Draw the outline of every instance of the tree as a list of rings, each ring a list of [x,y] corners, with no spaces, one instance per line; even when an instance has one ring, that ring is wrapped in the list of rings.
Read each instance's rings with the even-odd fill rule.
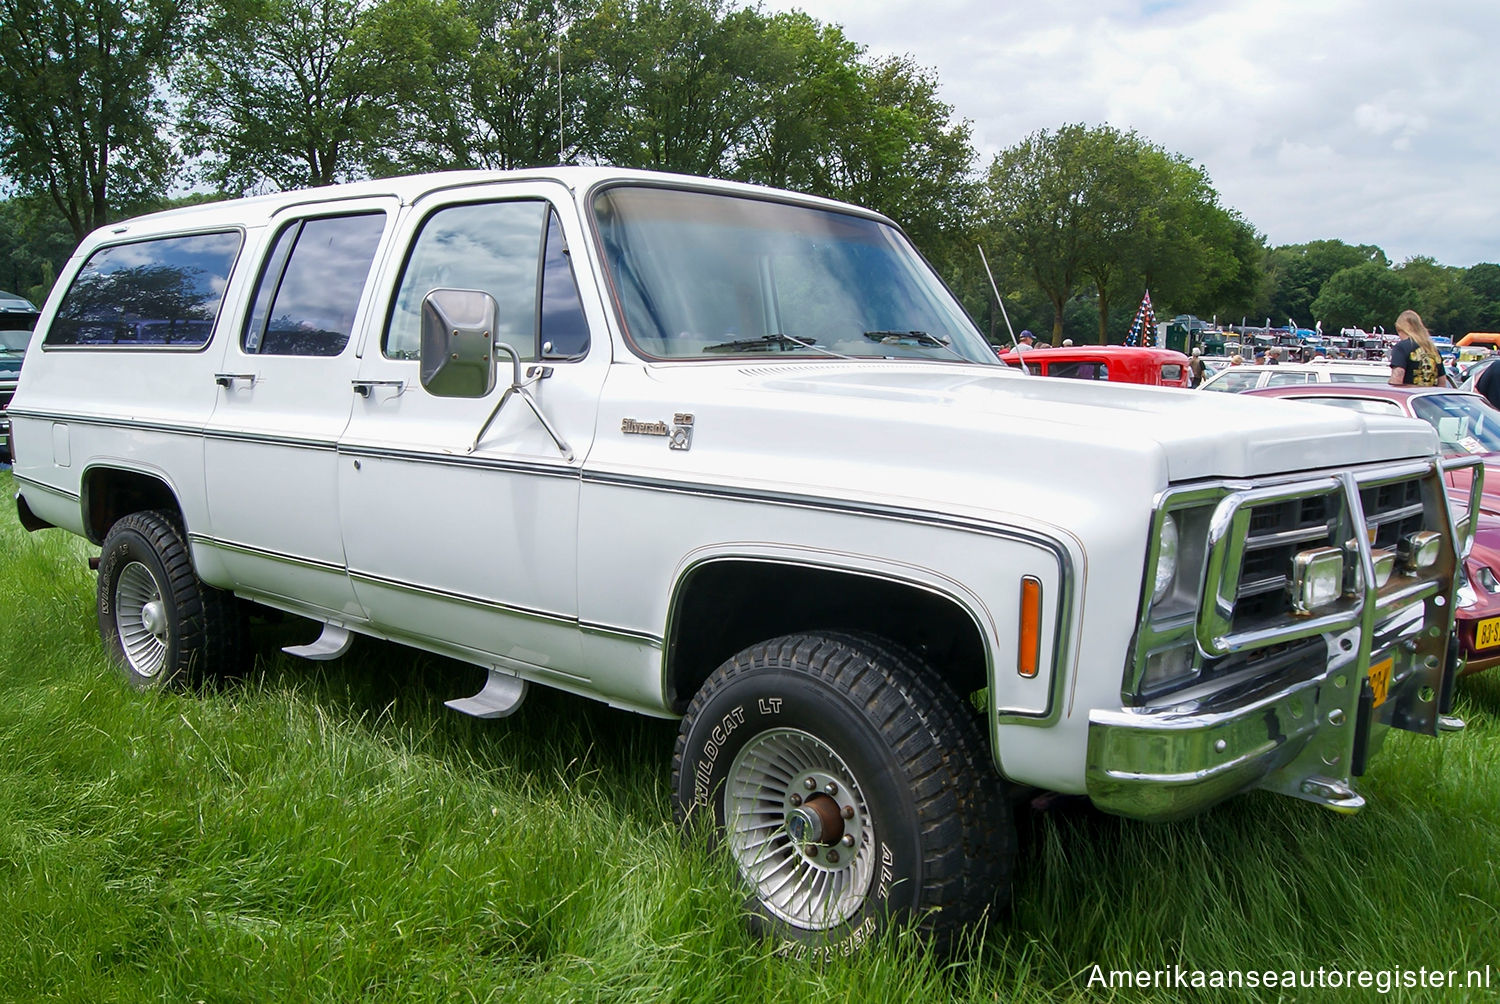
[[[559,53],[568,61],[565,80],[570,99],[587,67],[564,33],[569,24],[581,16],[581,5],[571,0],[387,0],[368,19],[366,41],[376,52],[401,54],[401,58],[379,62],[380,90],[387,94],[391,124],[384,147],[373,159],[376,174],[467,168],[504,170],[547,165],[579,157],[589,146],[580,126],[562,130],[557,73]]]
[[[166,107],[158,89],[158,76],[180,53],[183,8],[177,0],[0,0],[0,68],[6,83],[0,90],[0,167],[24,192],[45,194],[66,220],[76,240],[168,188],[177,160],[166,134]]]
[[[1463,282],[1464,270],[1439,264],[1431,257],[1415,256],[1396,268],[1395,272],[1411,284],[1425,322],[1434,333],[1450,336],[1456,340],[1475,328],[1480,314],[1481,301],[1472,289]]]
[[[201,176],[231,194],[332,184],[361,176],[382,146],[392,120],[383,105],[383,64],[403,58],[400,51],[379,51],[362,21],[379,0],[225,0],[198,26],[192,52],[176,78],[186,99],[179,125],[187,153],[202,158]]]
[[[1053,341],[1062,335],[1066,305],[1076,288],[1085,281],[1093,286],[1098,341],[1107,342],[1116,291],[1129,285],[1132,306],[1138,289],[1150,289],[1158,305],[1250,301],[1258,279],[1259,237],[1238,215],[1224,208],[1204,171],[1138,136],[1108,127],[1074,125],[1049,133],[1038,133],[996,158],[988,180],[991,234],[1010,253],[1005,257],[1011,270],[1025,270],[1053,304]]]
[[[613,164],[721,177],[733,174],[734,155],[743,141],[755,104],[763,67],[759,58],[765,38],[766,19],[756,10],[730,8],[725,0],[604,0],[594,15],[570,28],[570,51],[591,68],[579,83],[579,121],[589,140],[593,159]]]
[[[1062,340],[1064,307],[1079,283],[1088,250],[1087,168],[1082,155],[1088,144],[1087,128],[1081,125],[1067,125],[1054,132],[1038,131],[996,157],[989,168],[986,193],[990,204],[986,214],[989,240],[999,244],[999,259],[1012,270],[1027,275],[1046,296],[1053,309],[1052,339]]]
[[[38,305],[44,302],[58,273],[77,243],[68,221],[48,196],[39,193],[0,202],[0,288],[17,293]]]
[[[1292,318],[1305,325],[1315,319],[1330,320],[1318,316],[1313,304],[1325,282],[1337,272],[1368,262],[1374,262],[1385,268],[1390,264],[1381,248],[1371,245],[1351,246],[1339,240],[1319,240],[1307,244],[1281,246],[1269,252],[1266,266],[1273,276],[1274,290],[1268,308],[1273,319]]]
[[[1357,327],[1372,329],[1379,325],[1390,328],[1400,312],[1416,303],[1415,290],[1409,282],[1379,261],[1371,260],[1337,272],[1322,284],[1321,292],[1311,305],[1312,312],[1330,328]]]
[[[1464,271],[1461,281],[1475,296],[1478,303],[1476,325],[1484,331],[1500,331],[1500,264],[1488,263],[1479,263]]]

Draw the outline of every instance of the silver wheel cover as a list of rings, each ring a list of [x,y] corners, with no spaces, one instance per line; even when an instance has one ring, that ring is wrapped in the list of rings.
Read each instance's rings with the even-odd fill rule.
[[[875,856],[875,830],[857,780],[837,752],[812,734],[796,729],[776,729],[753,737],[733,760],[724,786],[726,842],[743,876],[767,911],[786,923],[805,930],[827,930],[851,918],[869,896]],[[834,825],[819,824],[819,820],[836,820]]]
[[[124,654],[134,672],[143,677],[154,678],[164,669],[169,634],[165,603],[156,579],[143,563],[133,560],[122,569],[116,581],[113,600],[114,618]]]

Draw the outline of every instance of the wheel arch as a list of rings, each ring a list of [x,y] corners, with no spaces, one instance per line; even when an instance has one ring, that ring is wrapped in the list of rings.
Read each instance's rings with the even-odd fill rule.
[[[957,693],[967,694],[987,686],[992,676],[993,655],[988,617],[979,601],[955,586],[945,587],[924,581],[913,573],[766,554],[730,553],[707,556],[687,565],[677,579],[670,602],[663,649],[663,696],[668,709],[681,713],[715,668],[747,647],[772,637],[803,631],[842,631],[877,635],[921,655]]]
[[[110,527],[123,516],[146,510],[159,510],[175,513],[180,522],[186,522],[178,491],[163,472],[107,463],[98,463],[85,468],[80,481],[80,503],[83,527],[87,538],[96,545],[101,544]]]

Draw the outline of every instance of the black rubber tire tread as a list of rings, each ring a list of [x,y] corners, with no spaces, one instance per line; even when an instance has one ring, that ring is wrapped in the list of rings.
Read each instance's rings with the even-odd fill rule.
[[[978,713],[914,653],[874,635],[833,632],[789,635],[751,646],[716,669],[692,700],[686,712],[674,751],[673,788],[678,819],[684,822],[692,807],[682,799],[682,774],[690,727],[724,688],[755,673],[801,673],[848,701],[882,738],[903,768],[914,797],[919,821],[923,879],[916,908],[917,930],[945,941],[1007,898],[1017,836],[1003,782],[995,769]]]
[[[114,522],[105,538],[98,585],[101,634],[113,658],[134,685],[147,689],[155,687],[187,687],[211,678],[235,675],[243,669],[248,653],[248,617],[245,604],[231,593],[203,583],[196,575],[183,531],[175,513],[149,510],[132,513]],[[168,652],[169,662],[156,681],[146,681],[133,672],[118,650],[117,636],[113,638],[113,618],[105,613],[106,591],[114,585],[103,562],[123,536],[132,533],[141,537],[164,569],[168,580],[161,584],[174,612],[173,639]]]

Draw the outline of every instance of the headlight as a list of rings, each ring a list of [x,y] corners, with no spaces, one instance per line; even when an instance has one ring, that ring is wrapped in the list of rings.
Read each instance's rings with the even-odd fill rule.
[[[1457,602],[1459,607],[1464,608],[1468,607],[1477,602],[1478,598],[1477,592],[1472,584],[1466,577],[1457,591]]]
[[[1164,515],[1158,539],[1158,551],[1152,600],[1153,605],[1160,603],[1170,590],[1175,579],[1178,565],[1179,533],[1175,519],[1170,515]]]

